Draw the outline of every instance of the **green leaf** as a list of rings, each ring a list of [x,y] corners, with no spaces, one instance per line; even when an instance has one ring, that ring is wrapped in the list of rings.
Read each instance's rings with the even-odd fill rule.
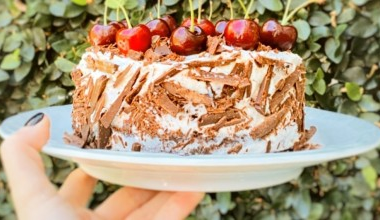
[[[327,56],[327,57],[335,63],[339,63],[343,58],[343,53],[339,53],[340,51],[339,49],[340,45],[339,41],[333,38],[330,38],[326,41],[324,49]]]
[[[7,81],[9,78],[9,74],[3,70],[1,68],[0,71],[0,82]]]
[[[375,123],[380,121],[380,115],[376,113],[370,112],[364,112],[360,114],[359,117],[363,119],[372,123]]]
[[[371,166],[367,166],[361,170],[361,172],[364,178],[366,183],[369,185],[370,189],[375,190],[376,188],[377,177],[378,177],[376,170]]]
[[[76,5],[74,4],[68,4],[66,7],[66,9],[64,13],[64,17],[67,18],[73,18],[78,16],[84,12],[85,11],[85,7]]]
[[[368,19],[363,17],[359,17],[359,18],[355,20],[353,24],[349,26],[349,27],[346,32],[352,36],[364,38],[367,38],[374,35],[378,30],[378,27],[374,24]]]
[[[301,219],[305,219],[309,216],[311,209],[311,200],[310,196],[309,191],[305,190],[302,190],[302,191],[295,192],[297,193],[293,196],[293,204],[292,206],[295,211]]]
[[[334,37],[335,39],[339,39],[342,33],[347,29],[348,25],[346,24],[341,24],[337,26],[334,31]]]
[[[31,69],[32,65],[32,63],[28,62],[29,63],[24,63],[14,71],[14,76],[13,74],[15,82],[20,82],[27,76]]]
[[[337,18],[337,22],[338,24],[347,23],[352,20],[353,20],[356,14],[356,13],[355,9],[348,7],[349,8],[344,8],[341,14],[339,14]]]
[[[322,38],[328,37],[331,36],[331,32],[330,28],[329,28],[325,26],[319,26],[312,28],[311,33],[313,40],[316,41]]]
[[[63,2],[55,2],[51,4],[50,3],[49,10],[50,11],[52,15],[59,17],[63,17],[64,16],[67,5],[67,3]]]
[[[59,58],[61,57],[57,58],[55,62],[54,63],[57,67],[60,70],[64,72],[71,72],[74,67],[75,67],[75,63],[72,62],[64,58]]]
[[[87,5],[87,0],[71,0],[71,2],[78,5],[83,6]]]
[[[11,54],[6,55],[2,61],[1,64],[0,68],[6,70],[13,70],[20,66],[21,62],[19,54],[20,53],[19,49],[17,49]]]
[[[53,105],[57,105],[62,104],[65,102],[66,98],[66,90],[60,87],[56,86],[49,86],[46,90],[45,94],[47,103],[49,106]]]
[[[326,84],[324,80],[322,79],[318,79],[313,82],[313,87],[316,92],[321,95],[323,95],[326,91]]]
[[[124,7],[128,10],[130,10],[136,8],[139,4],[138,0],[128,0],[124,3]],[[165,6],[161,4],[161,7]],[[161,8],[162,13],[164,13],[164,10],[163,12]]]
[[[345,85],[346,91],[347,89],[347,94],[350,99],[354,101],[359,101],[361,99],[363,90],[362,90],[360,86],[355,83],[351,82],[346,82]]]
[[[311,31],[310,25],[306,21],[302,20],[298,20],[292,23],[297,30],[298,34],[298,39],[302,40],[303,41],[307,40],[309,38]]]
[[[45,34],[42,28],[33,28],[32,31],[34,36],[33,38],[35,46],[40,50],[43,51],[46,49],[46,39]]]
[[[167,6],[173,6],[179,2],[179,0],[163,0],[162,3],[163,4]]]
[[[369,1],[367,0],[352,0],[353,3],[358,6],[361,6],[367,3]]]
[[[60,40],[56,41],[55,42],[51,44],[52,48],[58,53],[60,53],[66,51],[67,51],[72,47],[69,40],[65,39]]]
[[[123,7],[126,2],[125,0],[106,0],[105,3],[106,6],[112,9],[116,9],[121,7],[122,5]]]
[[[24,43],[21,49],[21,56],[22,56],[24,61],[29,62],[33,60],[35,54],[35,50],[32,44],[28,44]]]
[[[356,66],[354,67],[348,68],[342,73],[337,76],[337,79],[347,82],[353,82],[361,86],[362,84],[363,86],[367,79],[365,74],[366,74],[363,68]]]
[[[325,13],[321,11],[314,11],[309,18],[309,24],[313,26],[322,26],[326,25],[330,23],[330,16]]]
[[[18,48],[20,48],[22,41],[22,37],[21,33],[14,33],[11,35],[7,36],[4,42],[3,49],[4,52],[11,52]]]
[[[218,193],[216,194],[217,204],[221,213],[224,214],[226,214],[228,211],[230,206],[231,200],[231,193],[229,192],[224,192],[222,193]]]
[[[374,100],[372,95],[365,94],[362,98],[358,104],[362,111],[367,112],[375,112],[380,110],[380,103]]]
[[[271,11],[277,11],[275,12],[283,10],[283,5],[281,1],[279,0],[259,0],[260,3],[266,8]]]
[[[0,13],[0,28],[5,27],[11,23],[12,19],[12,15],[6,10],[4,10],[4,11]]]

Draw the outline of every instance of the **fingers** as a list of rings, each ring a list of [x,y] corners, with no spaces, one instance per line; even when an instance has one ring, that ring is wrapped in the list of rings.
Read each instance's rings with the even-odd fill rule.
[[[123,187],[110,196],[110,197],[95,209],[95,213],[101,217],[105,219],[123,219],[133,211],[141,206],[155,196],[158,193],[155,191],[146,190],[129,187]]]
[[[131,220],[144,219],[164,219],[168,220],[173,219],[173,220],[182,219],[186,218],[202,199],[204,197],[204,193],[190,192],[162,192],[157,195],[151,200],[139,209],[126,218]]]
[[[58,193],[63,198],[75,207],[85,207],[87,204],[92,194],[97,181],[96,179],[90,176],[78,168],[71,173],[67,178],[61,187]]]
[[[164,219],[168,220],[173,219],[173,220],[180,219],[185,219],[196,207],[202,200],[205,194],[204,193],[194,192],[179,192],[175,193],[169,198],[165,204],[163,204],[154,217],[154,219]]]
[[[1,147],[1,152],[3,164],[11,190],[16,209],[22,206],[25,207],[30,203],[39,202],[43,200],[47,200],[56,194],[56,190],[50,183],[45,174],[42,161],[39,152],[42,147],[48,140],[49,136],[50,122],[48,117],[44,116],[38,124],[24,127],[6,139],[4,141]]]

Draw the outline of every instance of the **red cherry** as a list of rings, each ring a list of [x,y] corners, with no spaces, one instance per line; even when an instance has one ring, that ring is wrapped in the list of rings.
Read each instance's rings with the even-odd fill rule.
[[[277,48],[281,50],[289,50],[293,48],[297,39],[298,35],[297,34],[297,30],[292,26],[282,26],[277,20],[273,19],[270,19],[265,22],[260,30],[260,40],[263,44],[271,46],[273,48]]]
[[[223,34],[226,27],[228,23],[228,21],[226,20],[220,20],[216,23],[215,27],[215,31],[217,35],[219,35]]]
[[[191,18],[188,18],[184,19],[180,26],[189,27],[191,26]],[[198,22],[197,18],[194,18],[194,24],[197,25],[198,23]]]
[[[198,19],[194,19],[194,21],[195,25],[199,26],[205,33],[207,35],[214,36],[215,34],[215,28],[214,24],[210,21],[206,19],[201,19],[199,22]],[[191,23],[191,19],[190,18],[186,18],[182,23],[181,26],[190,27]]]
[[[177,24],[175,19],[171,16],[169,15],[165,15],[160,18],[165,21],[168,25],[170,29],[171,32],[175,30],[177,28]]]
[[[194,32],[191,32],[188,27],[185,27],[181,26],[173,31],[173,32],[170,39],[170,49],[174,52],[180,55],[189,55],[199,53],[205,49],[207,40],[207,36],[201,28],[197,26],[194,27]]]
[[[150,48],[151,44],[151,40],[152,36],[148,27],[144,25],[141,24],[129,29],[122,29],[117,32],[116,38],[116,42],[119,49],[121,53],[127,54],[130,49],[133,50],[143,52]]]
[[[95,24],[91,29],[89,34],[90,42],[93,45],[104,45],[111,44],[115,42],[115,37],[118,30],[114,25],[103,25]]]
[[[167,23],[162,19],[156,19],[152,20],[147,23],[146,22],[146,26],[150,29],[152,36],[154,35],[158,35],[161,37],[169,37],[171,32],[170,29],[170,28]]]
[[[214,24],[210,21],[206,19],[202,19],[198,22],[198,26],[206,33],[206,35],[210,36],[214,36],[216,34],[215,32],[215,28]]]
[[[231,45],[236,47],[240,47],[247,50],[248,49],[254,49],[257,45],[259,41],[260,35],[259,36],[260,29],[259,25],[254,21],[249,19],[240,19],[238,20],[233,20],[229,21],[225,29],[224,34],[226,42],[227,45]]]
[[[126,27],[123,22],[111,21],[113,22],[111,22],[108,24],[114,26],[117,30],[122,29]]]

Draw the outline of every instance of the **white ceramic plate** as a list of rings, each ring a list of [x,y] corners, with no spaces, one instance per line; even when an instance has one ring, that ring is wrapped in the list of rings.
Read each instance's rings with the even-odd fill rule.
[[[43,112],[50,116],[52,122],[51,133],[51,138],[47,145],[43,148],[43,152],[52,156],[76,162],[84,171],[95,177],[112,183],[156,190],[179,191],[203,191],[208,192],[235,191],[262,188],[286,182],[299,176],[304,167],[315,165],[328,161],[351,156],[365,152],[380,146],[380,129],[365,121],[349,116],[311,108],[306,108],[306,127],[313,125],[317,127],[317,132],[310,142],[322,145],[320,149],[304,151],[249,155],[235,155],[213,156],[209,155],[189,156],[181,156],[159,153],[123,152],[104,150],[94,150],[82,149],[65,144],[62,137],[64,132],[71,132],[71,105],[67,105],[42,109],[18,114],[5,120],[0,127],[0,136],[7,137],[19,128],[33,115],[38,112]]]

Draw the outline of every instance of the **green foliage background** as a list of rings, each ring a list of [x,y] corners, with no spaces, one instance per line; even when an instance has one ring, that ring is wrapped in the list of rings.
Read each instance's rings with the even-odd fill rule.
[[[95,0],[90,5],[84,0],[28,0],[24,1],[1,0],[0,8],[0,121],[6,117],[26,110],[70,103],[73,86],[69,73],[88,45],[86,41],[88,28],[94,23],[100,21],[103,13],[104,5],[101,0]],[[299,31],[298,44],[295,51],[303,57],[307,68],[307,95],[308,105],[352,115],[362,118],[378,125],[380,120],[380,70],[380,0],[329,0],[323,5],[312,5],[298,12],[291,22]],[[208,194],[189,219],[380,219],[380,166],[379,151],[375,150],[363,155],[336,161],[305,169],[301,177],[288,183],[269,188],[251,191],[228,193]],[[284,9],[284,2],[280,0],[257,0],[250,12],[251,18],[258,18],[261,23],[270,17],[281,19]],[[127,0],[125,6],[130,12],[132,24],[148,21],[150,12],[155,17],[155,1],[137,0]],[[47,174],[58,187],[75,165],[64,161],[48,157],[43,155]],[[15,219],[5,175],[0,166],[0,219]],[[187,0],[164,0],[160,12],[172,14],[179,20],[189,15]],[[95,193],[90,205],[96,206],[118,187],[100,181],[95,189]],[[225,0],[219,1],[215,0],[214,5],[213,21],[231,17]],[[243,17],[243,12],[236,0],[233,4],[236,17]],[[204,15],[209,13],[209,1],[203,1]],[[300,4],[304,0],[292,0],[291,9]],[[109,19],[114,20],[116,16],[115,10],[110,12]],[[197,0],[193,4],[198,7]]]

